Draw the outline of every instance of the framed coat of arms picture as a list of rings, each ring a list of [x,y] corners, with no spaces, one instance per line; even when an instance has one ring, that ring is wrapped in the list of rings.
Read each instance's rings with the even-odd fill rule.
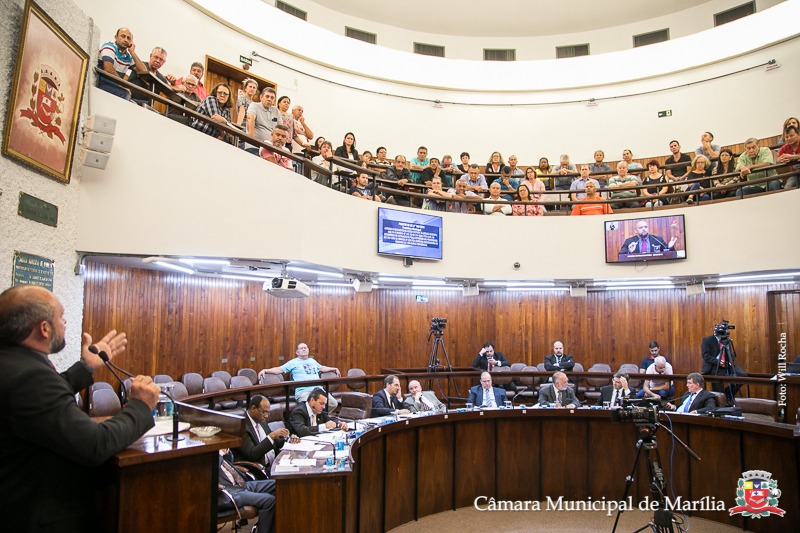
[[[69,183],[77,128],[87,71],[88,54],[82,49],[38,6],[33,1],[27,0],[22,21],[13,81],[7,111],[2,147],[2,154],[18,159],[62,183]]]

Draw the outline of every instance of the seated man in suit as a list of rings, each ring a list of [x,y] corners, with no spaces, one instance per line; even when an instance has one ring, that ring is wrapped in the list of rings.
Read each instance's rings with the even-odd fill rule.
[[[717,407],[716,397],[711,393],[704,389],[705,383],[704,379],[700,373],[692,373],[687,376],[687,391],[676,405],[671,403],[666,403],[666,408],[673,411],[698,414],[707,413]]]
[[[509,367],[512,366],[502,352],[496,352],[492,343],[490,342],[486,342],[474,360],[472,366],[483,371],[491,371],[493,367]]]
[[[433,391],[423,391],[420,382],[416,380],[413,380],[408,383],[408,389],[411,394],[404,402],[404,406],[412,413],[423,412],[443,412],[446,410],[445,406],[435,395]]]
[[[545,368],[548,372],[565,371],[570,371],[574,368],[575,362],[573,356],[569,354],[564,354],[564,349],[562,341],[556,341],[553,345],[553,354],[545,356],[544,360]]]
[[[506,394],[505,390],[498,388],[492,386],[492,378],[490,372],[482,372],[480,378],[480,384],[471,388],[467,402],[472,404],[477,407],[492,408],[498,408],[504,404],[506,398]]]
[[[221,449],[219,460],[219,481],[218,510],[224,510],[233,508],[232,498],[238,507],[247,505],[257,507],[259,511],[259,518],[257,526],[257,533],[270,533],[274,531],[275,498],[275,480],[246,480],[230,461],[227,449]]]
[[[393,375],[387,375],[384,381],[384,389],[374,394],[372,398],[372,416],[384,416],[392,414],[409,414],[410,410],[403,407],[403,398],[398,377]]]
[[[299,404],[292,410],[289,420],[289,428],[292,433],[300,437],[305,437],[310,435],[314,435],[331,430],[338,427],[339,429],[346,430],[348,426],[343,421],[336,422],[331,420],[326,409],[328,398],[324,390],[318,387],[313,389],[305,402]]]
[[[562,372],[556,372],[552,378],[552,383],[544,385],[539,389],[539,405],[548,405],[553,404],[559,408],[567,408],[572,409],[580,406],[581,404],[570,386],[566,375]]]
[[[607,401],[610,407],[620,407],[622,398],[629,398],[633,397],[633,392],[629,389],[628,380],[628,374],[619,371],[613,375],[612,384],[601,388],[601,395],[596,405],[603,405]]]
[[[244,435],[241,447],[233,450],[235,459],[259,463],[267,467],[276,454],[280,451],[289,436],[289,430],[284,428],[270,432],[266,422],[270,409],[270,404],[267,398],[261,395],[254,395],[251,399],[245,415],[246,422]]]

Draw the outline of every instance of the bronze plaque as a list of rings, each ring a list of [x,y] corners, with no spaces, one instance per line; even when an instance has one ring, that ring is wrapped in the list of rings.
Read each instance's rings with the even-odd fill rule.
[[[18,215],[31,220],[53,227],[57,227],[58,215],[58,207],[55,205],[20,191],[18,211]]]
[[[12,285],[14,286],[26,284],[44,287],[52,292],[53,288],[54,268],[54,260],[38,256],[15,250],[12,275]]]

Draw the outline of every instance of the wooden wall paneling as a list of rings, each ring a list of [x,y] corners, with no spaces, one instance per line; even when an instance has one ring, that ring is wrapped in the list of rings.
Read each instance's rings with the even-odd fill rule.
[[[455,508],[472,506],[476,495],[484,495],[488,497],[497,494],[495,483],[496,477],[496,456],[502,453],[502,445],[493,438],[487,437],[495,434],[495,429],[489,427],[493,425],[478,421],[458,422],[455,428],[455,439],[456,443],[455,458],[455,479],[457,480],[455,492]]]
[[[301,522],[303,531],[343,531],[345,522],[343,495],[346,489],[341,485],[345,482],[345,476],[303,476],[295,478],[282,478],[276,484],[275,531],[285,531],[290,530],[286,525]],[[303,504],[324,506],[324,512],[308,509],[303,509],[299,506]]]
[[[501,500],[541,501],[540,482],[541,473],[539,472],[540,452],[541,425],[539,420],[523,419],[502,419],[497,422],[496,442],[499,443],[497,460],[496,483],[497,491],[494,498]]]
[[[633,467],[636,455],[638,435],[634,424],[628,423],[611,424],[606,420],[601,421],[590,421],[587,425],[587,447],[583,450],[573,450],[587,455],[587,469],[584,474],[588,488],[588,496],[596,500],[606,495],[614,495],[614,499],[620,500],[625,492],[626,478]],[[635,501],[640,477],[637,477],[629,492]],[[646,468],[641,458],[636,471],[644,470],[646,479]]]
[[[417,474],[417,431],[412,430],[400,432],[394,432],[386,438],[386,450],[384,500],[384,532],[416,519],[416,503],[417,497],[415,490],[418,485]]]
[[[713,432],[703,431],[702,427],[692,426],[690,430],[687,444],[703,459],[713,455],[726,457],[725,468],[709,468],[709,464],[718,464],[719,459],[700,461],[692,461],[689,466],[690,478],[690,489],[684,500],[700,500],[704,497],[709,496],[725,502],[733,501],[738,480],[743,472],[743,451],[740,432],[734,430],[718,429]],[[741,528],[743,523],[743,518],[739,515],[732,517],[728,514],[711,511],[695,511],[693,516],[715,520]]]
[[[365,465],[370,465],[370,468],[359,468],[358,472],[361,497],[359,504],[359,513],[358,518],[360,532],[367,533],[378,531],[383,531],[384,521],[385,482],[386,478],[384,469],[386,462],[385,446],[386,440],[383,436],[371,441],[359,449],[359,461]],[[326,531],[324,528],[312,531]],[[400,490],[407,489],[407,487],[400,487]]]
[[[797,489],[797,484],[789,480],[800,479],[800,471],[796,468],[789,467],[798,465],[798,461],[786,461],[799,453],[798,443],[765,435],[758,435],[750,433],[743,433],[742,437],[743,447],[743,471],[754,470],[764,470],[772,474],[772,479],[777,481],[777,487],[781,492],[777,506],[787,512],[782,518],[772,515],[766,518],[757,519],[749,518],[745,519],[746,525],[748,531],[769,533],[776,530],[776,522],[780,521],[780,528],[785,531],[797,531],[800,527],[800,518],[797,511],[800,507],[800,494]],[[735,506],[736,488],[735,484],[726,496],[726,503],[730,502],[729,508]]]
[[[299,300],[278,299],[263,292],[259,283],[211,279],[103,264],[87,260],[83,330],[98,336],[113,328],[129,333],[128,350],[117,362],[134,373],[168,373],[178,380],[184,372],[196,371],[206,376],[219,368],[235,374],[241,367],[261,368],[279,365],[293,357],[297,342],[306,342],[322,364],[339,367],[343,372],[356,366],[369,374],[378,374],[381,368],[425,367],[432,347],[428,337],[431,317],[449,318],[443,339],[453,366],[469,366],[482,345],[489,339],[514,362],[537,365],[552,351],[552,342],[559,339],[585,368],[596,362],[608,363],[615,370],[624,362],[637,363],[646,356],[649,340],[658,340],[679,374],[701,369],[700,342],[723,317],[738,326],[732,333],[741,366],[750,373],[773,372],[775,345],[769,340],[767,292],[777,286],[747,287],[712,290],[701,296],[686,296],[683,291],[666,290],[650,291],[591,292],[584,298],[572,298],[563,293],[490,291],[468,299],[452,291],[378,290],[364,294],[348,288],[314,287],[312,297]],[[786,330],[791,339],[799,339],[798,306],[794,303]],[[98,372],[97,380],[114,381],[105,371]],[[415,302],[416,294],[428,295],[428,303]],[[771,396],[771,390],[758,393]]]
[[[417,519],[433,514],[454,509],[454,464],[455,456],[453,452],[454,444],[454,424],[437,424],[420,427],[417,432],[418,438],[418,448],[422,453],[418,453],[417,470]]]
[[[556,494],[563,495],[565,500],[585,500],[588,496],[588,488],[586,478],[586,473],[588,469],[588,450],[592,444],[588,441],[588,431],[586,425],[577,425],[567,417],[563,418],[547,417],[542,419],[541,446],[541,455],[542,459],[541,470],[541,492],[543,496]],[[570,457],[566,462],[563,457]],[[548,460],[549,456],[555,459]]]

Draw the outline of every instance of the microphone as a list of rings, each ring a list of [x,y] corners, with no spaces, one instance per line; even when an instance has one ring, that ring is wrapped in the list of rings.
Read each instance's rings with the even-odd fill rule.
[[[172,429],[172,433],[170,437],[166,437],[167,440],[173,442],[182,440],[186,437],[183,435],[179,435],[179,407],[170,391],[168,389],[171,387],[166,386],[161,389],[165,396],[172,402],[173,406]]]
[[[118,381],[120,384],[120,397],[121,405],[124,406],[128,404],[128,392],[121,377],[116,373],[115,368],[119,370],[130,377],[134,377],[133,375],[123,370],[118,368],[110,362],[110,359],[105,351],[101,351],[94,345],[89,345],[88,351],[99,356],[106,367]]]

